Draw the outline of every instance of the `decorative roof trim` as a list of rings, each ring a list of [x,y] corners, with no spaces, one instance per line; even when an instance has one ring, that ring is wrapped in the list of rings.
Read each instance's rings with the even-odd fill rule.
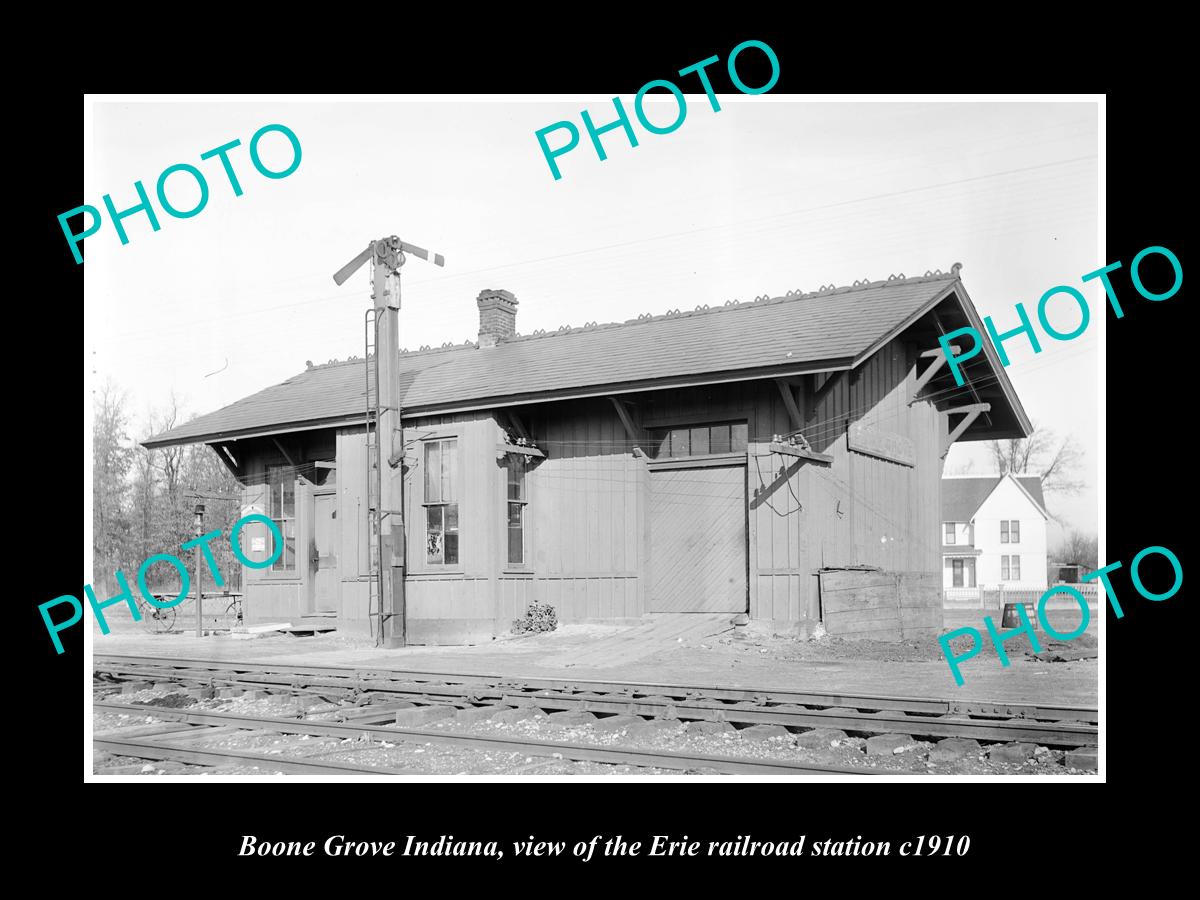
[[[949,275],[939,270],[928,271],[922,276],[907,277],[902,273],[890,275],[887,279],[872,281],[866,278],[854,281],[852,285],[839,287],[832,284],[821,286],[818,290],[805,292],[800,288],[789,290],[781,296],[773,297],[765,293],[745,302],[735,298],[716,306],[700,303],[692,310],[671,309],[662,314],[642,313],[635,317],[620,322],[600,323],[592,321],[578,327],[565,324],[553,330],[540,328],[527,335],[518,334],[500,340],[497,344],[503,344],[552,338],[563,335],[595,332],[699,315],[714,315],[738,310],[818,298],[876,288],[921,283],[957,280],[961,264],[956,263]],[[468,349],[477,349],[478,343],[469,339],[460,344],[448,342],[438,347],[423,345],[416,350],[401,349],[397,353],[403,357]],[[343,360],[332,359],[322,364],[306,363],[307,370],[326,368],[341,365],[361,364],[364,360],[355,355]]]

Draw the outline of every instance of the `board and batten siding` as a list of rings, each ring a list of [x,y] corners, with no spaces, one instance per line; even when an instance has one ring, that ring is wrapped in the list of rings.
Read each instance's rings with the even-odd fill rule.
[[[820,619],[818,571],[826,567],[869,565],[897,572],[938,572],[941,546],[937,543],[942,462],[939,456],[945,418],[924,400],[908,407],[915,381],[916,349],[897,339],[884,346],[855,371],[807,376],[793,389],[805,435],[814,450],[833,457],[831,466],[769,452],[772,436],[795,430],[776,383],[755,382],[725,387],[726,402],[713,405],[712,412],[744,410],[749,423],[748,473],[750,617],[812,626]],[[847,428],[852,421],[900,436],[912,442],[914,465],[908,466],[849,450]],[[813,399],[830,378],[837,381],[815,405]]]
[[[828,472],[816,473],[819,464],[770,452],[773,436],[796,430],[776,383],[770,380],[760,380],[658,392],[647,406],[644,423],[647,428],[729,421],[747,421],[748,436],[746,479],[748,613],[753,618],[793,624],[817,617],[815,569],[844,539],[845,526],[835,514],[836,486],[831,487]],[[824,423],[810,423],[809,429],[825,434],[831,427]],[[822,450],[827,441],[813,441],[815,449]],[[800,399],[799,385],[792,385],[793,395]]]
[[[490,489],[498,479],[495,453],[497,428],[491,415],[468,415],[429,417],[405,423],[405,475],[404,488],[407,572],[405,597],[409,640],[415,644],[488,640],[496,633],[494,591],[496,546],[498,537],[488,522]],[[371,612],[370,541],[368,510],[367,452],[364,428],[342,428],[338,433],[338,490],[342,548],[340,570],[342,601],[339,628],[358,633],[372,633]],[[458,441],[457,500],[459,507],[459,564],[450,566],[427,563],[424,494],[424,446],[429,440],[452,438]]]
[[[807,494],[814,504],[808,570],[849,565],[876,566],[890,573],[928,573],[940,570],[940,487],[943,464],[939,448],[946,429],[945,417],[927,400],[909,405],[916,379],[917,347],[898,339],[888,343],[852,373],[815,376],[804,394],[802,408],[813,447],[835,458],[830,467],[805,466]],[[851,450],[847,423],[854,423],[910,442],[912,466]],[[814,408],[812,399],[830,377],[840,379]]]
[[[506,554],[500,558],[500,621],[506,629],[514,618],[522,616],[529,602],[550,603],[561,621],[624,620],[641,618],[645,608],[646,500],[648,470],[644,459],[633,456],[633,446],[610,401],[600,399],[534,407],[522,414],[524,423],[547,458],[534,461],[527,476],[527,573],[508,568]],[[497,495],[498,515],[503,515],[505,484],[501,481]]]
[[[909,405],[916,376],[917,347],[895,339],[854,371],[796,377],[788,383],[803,420],[801,428],[814,450],[833,457],[830,465],[771,452],[772,437],[796,430],[775,380],[764,379],[623,395],[637,430],[632,440],[608,398],[532,404],[514,410],[546,458],[531,460],[526,477],[526,560],[521,566],[508,565],[503,429],[509,427],[506,410],[406,419],[405,516],[408,564],[406,587],[409,638],[412,643],[478,642],[507,631],[533,601],[553,605],[561,622],[637,620],[647,612],[651,560],[650,507],[655,483],[649,460],[632,452],[636,445],[652,453],[647,429],[733,421],[748,423],[745,488],[747,605],[749,616],[806,632],[821,619],[818,572],[823,568],[867,565],[898,573],[940,572],[940,443],[946,432],[945,418],[926,400]],[[339,428],[336,437],[340,596],[339,629],[353,633],[371,634],[366,442],[364,425]],[[458,488],[461,563],[456,566],[429,565],[425,556],[424,443],[448,436],[459,441]],[[302,587],[248,574],[263,613],[298,614]],[[846,427],[856,421],[886,444],[903,446],[911,465],[852,450]],[[302,516],[298,526],[299,547],[308,546],[310,525]],[[297,506],[307,509],[307,487],[298,486]],[[813,401],[830,379],[837,380],[818,402]]]
[[[308,613],[311,600],[309,580],[309,548],[313,538],[312,499],[314,485],[298,480],[295,487],[295,515],[296,569],[284,574],[269,568],[259,569],[243,566],[244,614],[248,623],[293,622]],[[275,465],[289,466],[294,462],[303,465],[314,460],[332,458],[336,452],[334,435],[327,431],[306,432],[296,440],[287,441],[292,458],[291,462],[271,439],[250,440],[239,450],[245,466],[241,491],[243,513],[254,511],[269,516],[270,510],[266,477],[268,467]],[[274,546],[271,530],[260,522],[251,522],[242,528],[238,541],[246,557],[261,562],[270,557]],[[261,539],[264,551],[253,551],[254,539]]]

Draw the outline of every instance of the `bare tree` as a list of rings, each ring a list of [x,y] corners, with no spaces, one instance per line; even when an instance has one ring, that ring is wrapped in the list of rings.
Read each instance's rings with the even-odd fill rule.
[[[185,449],[181,446],[163,448],[157,452],[155,466],[162,475],[164,485],[169,496],[174,498],[178,490],[179,480]],[[182,418],[180,404],[173,390],[169,398],[167,407],[158,413],[152,413],[151,422],[151,432],[156,433],[167,431],[177,426]]]
[[[1083,567],[1084,572],[1095,570],[1098,566],[1098,539],[1096,535],[1090,535],[1071,529],[1064,534],[1063,539],[1051,554],[1054,562],[1066,565],[1077,565]]]
[[[156,553],[180,554],[180,545],[193,537],[195,490],[206,495],[204,528],[228,535],[240,512],[241,487],[214,450],[201,444],[149,449],[129,440],[130,423],[126,394],[110,381],[96,392],[93,433],[93,534],[94,571],[93,584],[97,591],[111,587],[108,596],[116,592],[113,574],[118,569],[134,574],[145,559]],[[144,437],[168,430],[195,416],[187,416],[179,399],[173,393],[164,408],[147,410]],[[209,544],[227,585],[239,588],[241,567],[226,540]],[[164,576],[162,566],[151,572],[151,580]],[[211,575],[203,568],[206,591],[212,582]]]
[[[1067,435],[1057,446],[1049,460],[1042,467],[1041,477],[1044,491],[1068,494],[1076,494],[1084,488],[1084,482],[1074,477],[1083,463],[1084,452],[1073,436]]]
[[[158,487],[156,451],[144,447],[139,444],[135,448],[136,458],[133,481],[133,518],[137,532],[136,546],[137,554],[143,559],[155,552],[158,543],[155,537],[156,525]]]
[[[93,422],[93,585],[109,587],[113,581],[113,572],[122,565],[130,537],[130,525],[127,503],[128,486],[127,479],[133,459],[133,449],[128,445],[126,395],[110,380],[103,385],[94,397]]]
[[[161,490],[159,500],[156,505],[153,548],[150,552],[171,552],[191,536],[191,513],[184,493],[187,446],[170,446],[156,449],[151,455],[153,469],[158,473]],[[185,418],[181,402],[172,390],[164,409],[151,413],[151,433],[161,433],[182,424]]]
[[[1044,491],[1066,494],[1076,494],[1085,486],[1076,476],[1084,458],[1084,453],[1073,436],[1068,435],[1060,440],[1052,430],[1035,425],[1029,438],[991,441],[990,450],[1000,476],[1010,472],[1016,475],[1036,475],[1041,478]]]

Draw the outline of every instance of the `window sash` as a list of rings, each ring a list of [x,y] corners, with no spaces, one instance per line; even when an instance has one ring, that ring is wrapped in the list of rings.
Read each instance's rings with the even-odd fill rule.
[[[424,495],[426,503],[435,503],[441,501],[440,479],[441,463],[441,441],[431,441],[424,444]]]
[[[296,480],[290,467],[281,465],[269,465],[267,469],[268,495],[268,516],[282,535],[283,549],[271,565],[270,571],[277,573],[294,573],[297,567],[296,550]]]
[[[442,495],[447,502],[453,503],[457,501],[458,444],[456,439],[449,439],[441,442],[443,444],[441,477]]]
[[[1020,535],[1019,520],[1012,520],[1010,526],[1010,542],[1016,544],[1020,543]]]
[[[691,430],[688,428],[674,429],[670,432],[670,450],[669,455],[672,457],[681,457],[690,455],[691,451],[690,446],[690,438]]]
[[[716,454],[746,452],[748,444],[748,424],[744,422],[726,422],[721,423],[659,428],[649,429],[654,458],[678,458]]]
[[[508,564],[520,566],[525,564],[524,541],[525,508],[527,504],[527,479],[528,461],[524,455],[510,453],[506,459],[506,500],[505,517],[507,541],[507,551],[506,556]]]
[[[1000,539],[1001,543],[1009,543],[1009,520],[1001,520],[1000,525]]]
[[[715,454],[732,452],[731,435],[731,427],[728,425],[715,425],[710,427],[709,432],[709,442],[710,452]]]
[[[457,503],[426,504],[426,562],[430,565],[456,565],[460,562],[459,531],[459,512]]]
[[[296,567],[296,547],[295,524],[294,518],[282,519],[272,519],[283,538],[283,549],[278,558],[272,563],[271,571],[278,572],[293,572]]]
[[[458,446],[456,437],[425,442],[424,457],[424,495],[426,503],[452,503],[457,501]]]
[[[1017,554],[1010,557],[1010,578],[1015,581],[1019,581],[1021,577],[1020,570],[1020,558]]]
[[[956,536],[954,523],[945,523],[944,530],[944,542],[948,545],[956,544]]]
[[[509,453],[506,462],[507,484],[507,499],[511,501],[522,501],[526,499],[525,493],[526,459],[523,454]]]
[[[444,438],[424,442],[424,493],[426,541],[425,556],[427,566],[458,565],[461,560],[459,513],[457,498],[458,470],[458,438]]]
[[[508,551],[507,557],[509,565],[524,565],[524,515],[525,503],[518,501],[508,501],[507,506],[507,529]]]
[[[1009,571],[1009,556],[1003,555],[1001,558],[1001,580],[1004,581],[1010,580]]]
[[[745,422],[731,424],[731,452],[746,452],[748,444],[748,424]]]

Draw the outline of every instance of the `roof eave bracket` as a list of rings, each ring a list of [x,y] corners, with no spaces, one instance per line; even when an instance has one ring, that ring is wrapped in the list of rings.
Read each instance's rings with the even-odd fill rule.
[[[943,410],[944,414],[948,416],[960,414],[965,416],[954,429],[947,434],[942,443],[942,447],[940,456],[944,459],[952,446],[981,414],[989,412],[991,407],[990,403],[978,403]]]

